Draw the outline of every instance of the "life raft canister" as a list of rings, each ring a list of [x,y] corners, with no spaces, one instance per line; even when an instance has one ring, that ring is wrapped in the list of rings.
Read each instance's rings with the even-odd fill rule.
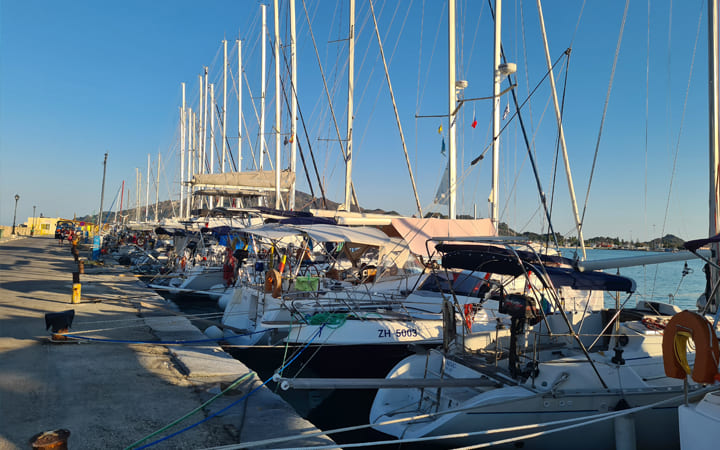
[[[265,280],[265,285],[264,285],[266,293],[272,293],[272,298],[280,298],[282,294],[281,279],[281,275],[279,271],[275,269],[271,269],[266,273]]]
[[[717,337],[710,322],[701,315],[688,311],[681,311],[673,316],[665,328],[662,344],[665,374],[670,378],[685,379],[688,374],[692,374],[692,378],[696,383],[711,384],[715,381],[720,381],[720,376],[718,372],[718,364],[720,360],[720,350]],[[694,366],[692,370],[687,360],[687,339],[692,339],[695,344],[696,353]]]

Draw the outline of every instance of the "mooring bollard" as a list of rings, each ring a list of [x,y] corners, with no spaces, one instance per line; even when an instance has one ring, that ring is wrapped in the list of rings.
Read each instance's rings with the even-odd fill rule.
[[[76,304],[81,302],[81,294],[80,271],[76,272],[72,272],[73,285],[72,290],[71,303]]]
[[[73,282],[71,303],[76,304],[80,303],[81,301],[81,283],[74,283]]]
[[[39,433],[31,438],[30,442],[32,449],[41,450],[67,450],[67,441],[70,435],[70,431],[65,429],[59,429],[40,433]]]

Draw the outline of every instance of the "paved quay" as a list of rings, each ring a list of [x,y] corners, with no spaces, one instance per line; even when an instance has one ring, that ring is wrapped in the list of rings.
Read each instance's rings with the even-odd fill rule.
[[[156,342],[205,340],[205,336],[184,317],[168,313],[167,308],[172,305],[139,284],[122,266],[85,264],[85,274],[80,274],[82,301],[72,304],[73,272],[78,270],[67,244],[61,245],[54,239],[41,237],[14,238],[0,241],[0,449],[26,449],[33,436],[45,431],[64,429],[71,431],[67,443],[69,449],[126,448],[130,446],[169,449],[196,449],[258,441],[275,437],[317,433],[317,428],[302,418],[242,363],[232,358],[213,342],[201,342],[179,346],[161,345]],[[70,332],[99,340],[81,340],[64,343],[51,343],[51,332],[45,329],[45,313],[76,311]],[[312,437],[253,448],[335,445],[327,436]],[[208,402],[213,401],[178,424],[144,441],[139,441]],[[167,437],[199,422],[203,422],[175,436]]]

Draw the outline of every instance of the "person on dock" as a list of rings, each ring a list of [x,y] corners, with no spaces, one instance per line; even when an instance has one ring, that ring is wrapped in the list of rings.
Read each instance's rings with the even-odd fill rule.
[[[70,235],[72,236],[69,236],[69,241],[71,245],[71,252],[74,258],[75,262],[78,262],[79,258],[78,241],[78,237],[74,235]]]

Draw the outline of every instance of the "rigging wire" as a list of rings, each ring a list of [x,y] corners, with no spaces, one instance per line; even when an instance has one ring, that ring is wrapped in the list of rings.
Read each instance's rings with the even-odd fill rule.
[[[692,54],[687,83],[681,116],[680,125],[675,146],[673,161],[668,188],[668,192],[665,210],[661,232],[660,244],[662,245],[662,236],[664,236],[668,218],[671,196],[676,173],[677,164],[680,147],[680,142],[687,110],[687,106],[690,90],[690,86],[693,73],[697,47],[700,35],[703,14],[702,7],[698,17],[698,22],[694,46]],[[659,269],[656,265],[654,275],[652,296],[654,296],[655,288],[655,282],[657,279]]]
[[[591,170],[589,176],[585,200],[582,215],[581,213],[580,225],[584,224],[585,216],[589,201],[589,197],[599,152],[601,138],[608,107],[619,56],[625,25],[627,21],[627,16],[630,0],[626,0],[623,16],[617,41],[610,79],[608,85],[596,143]]]

